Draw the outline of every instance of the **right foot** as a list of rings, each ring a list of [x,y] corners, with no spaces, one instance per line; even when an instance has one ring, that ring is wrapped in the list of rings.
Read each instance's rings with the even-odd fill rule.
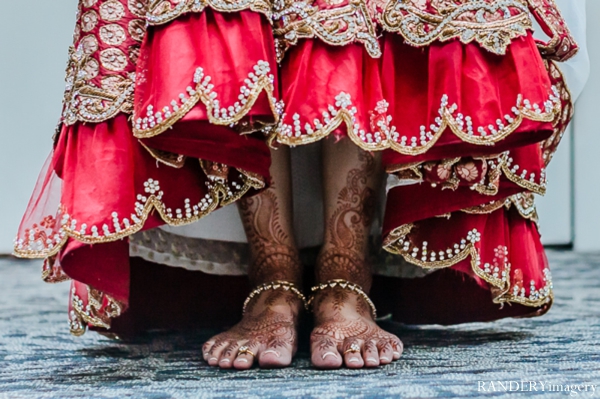
[[[300,299],[293,293],[281,290],[268,290],[263,292],[251,301],[241,321],[231,329],[212,338],[203,345],[203,356],[210,366],[223,368],[250,369],[256,359],[261,368],[276,368],[289,366],[297,350],[297,329],[300,311],[303,305]],[[240,353],[240,348],[248,350]]]
[[[357,294],[338,287],[319,292],[315,297],[313,308],[315,316],[315,327],[311,335],[311,361],[315,367],[323,369],[337,369],[344,365],[349,368],[378,367],[399,359],[404,346],[398,337],[381,329],[372,318],[368,304]]]

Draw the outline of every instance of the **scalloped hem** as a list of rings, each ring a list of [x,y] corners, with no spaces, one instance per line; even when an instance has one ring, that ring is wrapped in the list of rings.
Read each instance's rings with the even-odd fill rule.
[[[413,245],[409,237],[416,224],[405,224],[394,229],[384,238],[383,247],[388,252],[402,256],[407,262],[426,269],[440,269],[458,266],[461,261],[468,260],[470,266],[469,270],[476,276],[488,283],[494,295],[493,302],[498,304],[515,303],[531,307],[549,306],[553,301],[552,286],[552,277],[550,271],[546,266],[543,270],[542,287],[537,288],[535,281],[531,280],[529,287],[529,295],[527,296],[523,281],[511,282],[511,267],[507,246],[498,246],[494,251],[494,258],[491,263],[482,264],[480,249],[478,247],[482,234],[477,228],[473,228],[462,238],[446,248],[429,249],[427,240],[418,245]],[[477,211],[469,209],[460,211],[469,214],[482,215],[497,212],[504,212],[503,207],[508,211],[514,205],[520,217],[532,221],[537,215],[532,203],[530,208],[523,207],[523,198],[516,197],[488,204]]]
[[[247,116],[260,96],[264,92],[267,98],[273,117],[274,123],[278,122],[280,113],[279,106],[275,97],[274,77],[270,72],[270,67],[268,62],[260,60],[254,67],[254,71],[249,73],[244,85],[240,87],[238,101],[229,106],[222,107],[218,99],[218,94],[214,91],[211,76],[206,75],[202,67],[197,68],[192,80],[194,87],[188,86],[185,90],[187,95],[182,92],[177,99],[173,99],[169,105],[147,105],[146,110],[146,116],[142,117],[138,114],[133,115],[134,122],[133,131],[134,136],[138,138],[151,138],[164,132],[183,118],[198,104],[202,103],[206,108],[208,120],[211,124],[232,127]]]
[[[323,119],[315,119],[312,123],[301,121],[301,116],[297,113],[292,116],[294,126],[281,122],[276,129],[277,141],[282,144],[293,146],[313,143],[329,135],[341,126],[345,125],[347,135],[358,146],[366,151],[380,151],[390,149],[400,154],[414,156],[426,153],[436,144],[447,128],[464,143],[485,146],[492,146],[505,139],[517,130],[525,120],[537,122],[553,122],[561,113],[560,93],[554,85],[552,91],[542,106],[531,102],[520,95],[510,113],[503,116],[505,123],[499,118],[485,126],[473,127],[470,117],[457,112],[457,104],[449,105],[447,94],[442,98],[438,116],[428,131],[425,125],[421,126],[419,139],[415,136],[408,140],[406,135],[401,136],[392,122],[392,117],[387,115],[388,103],[384,100],[379,101],[376,108],[370,112],[372,127],[377,126],[372,132],[368,132],[356,120],[357,109],[353,105],[349,94],[342,92],[335,97],[335,102],[322,112]],[[286,120],[284,114],[281,121]]]
[[[187,198],[182,207],[173,210],[164,203],[162,199],[164,194],[161,190],[159,182],[150,178],[144,184],[146,193],[137,195],[138,201],[135,202],[135,212],[131,214],[129,218],[120,218],[115,212],[111,216],[114,228],[112,232],[107,224],[103,224],[101,232],[94,224],[88,232],[86,223],[81,223],[71,217],[61,204],[57,215],[61,217],[60,229],[50,234],[40,232],[38,226],[33,226],[25,232],[25,237],[15,239],[14,255],[21,258],[48,258],[56,256],[70,238],[86,244],[98,244],[112,242],[120,240],[143,229],[144,225],[154,210],[165,223],[172,226],[179,226],[195,222],[220,207],[233,203],[242,197],[252,189],[259,190],[265,187],[264,179],[256,174],[238,169],[240,182],[233,181],[228,185],[220,178],[208,173],[207,187],[209,191],[202,200],[195,204],[191,204]],[[55,219],[51,215],[46,217]]]

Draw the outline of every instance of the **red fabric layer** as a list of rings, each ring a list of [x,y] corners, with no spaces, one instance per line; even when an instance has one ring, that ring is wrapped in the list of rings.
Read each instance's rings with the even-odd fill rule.
[[[242,304],[250,289],[247,277],[211,275],[157,264],[137,258],[131,258],[131,289],[130,308],[126,313],[112,321],[110,332],[124,338],[134,336],[153,329],[186,330],[197,328],[227,328],[239,321]],[[502,307],[492,302],[489,287],[483,288],[463,273],[450,269],[442,269],[423,278],[394,278],[382,276],[374,276],[371,295],[380,315],[392,314],[393,320],[408,324],[436,324],[449,325],[467,322],[488,321],[509,317],[527,316],[542,312],[544,308],[533,308],[517,304]],[[308,264],[305,268],[304,291],[308,291],[314,283],[314,268]],[[228,295],[223,295],[223,287],[227,287]]]
[[[221,163],[265,176],[269,176],[270,158],[269,150],[264,140],[254,135],[241,135],[227,127],[212,125],[208,122],[198,121],[185,121],[177,124],[175,128],[157,136],[147,139],[139,139],[145,144],[152,148],[156,148],[176,154],[183,154],[192,158],[205,159]],[[257,162],[247,162],[255,158]]]
[[[74,237],[68,240],[59,255],[60,264],[70,277],[104,292],[119,301],[127,303],[129,282],[129,260],[127,239],[121,239],[141,228],[146,229],[156,227],[164,223],[162,216],[155,210],[148,209],[140,211],[152,195],[161,194],[160,203],[164,204],[163,212],[170,212],[177,222],[177,211],[199,203],[209,192],[206,184],[208,180],[197,159],[188,159],[182,167],[177,169],[157,162],[139,143],[133,136],[126,115],[121,115],[113,120],[98,124],[77,124],[63,129],[57,144],[51,166],[60,179],[50,170],[43,174],[44,178],[35,192],[37,200],[32,200],[28,214],[37,220],[24,219],[21,231],[43,218],[54,221],[41,227],[48,228],[47,237],[59,225],[62,218],[68,219],[66,226]],[[236,155],[235,164],[242,169],[259,173],[268,181],[268,170],[270,162],[270,152],[264,141],[245,137],[232,133],[235,138],[230,139],[227,147],[229,156]],[[204,159],[218,162],[221,156],[213,146],[212,151],[202,153]],[[155,193],[150,193],[148,186],[149,178],[158,186]],[[199,139],[190,143],[197,146],[203,141]],[[230,179],[238,175],[232,168]],[[196,138],[203,137],[197,133]]]
[[[314,120],[318,119],[325,126],[323,113],[343,107],[337,97],[340,93],[346,93],[352,103],[347,108],[355,107],[353,127],[356,135],[361,130],[368,133],[383,132],[379,121],[390,118],[386,125],[395,129],[397,143],[404,135],[409,146],[413,137],[420,146],[422,127],[434,133],[430,126],[436,125],[443,97],[447,97],[447,107],[456,104],[455,118],[460,114],[471,119],[477,137],[479,127],[484,127],[491,137],[489,126],[498,129],[498,121],[507,126],[506,115],[517,117],[513,111],[519,96],[544,110],[544,104],[552,93],[547,71],[531,36],[515,39],[504,56],[493,55],[475,44],[464,45],[458,41],[436,43],[424,48],[416,48],[405,44],[400,36],[393,34],[383,34],[383,55],[380,60],[371,58],[359,44],[340,47],[329,46],[317,40],[302,40],[288,52],[282,66],[282,96],[285,106],[284,124],[291,127],[284,142],[301,142],[311,139],[305,128],[307,124],[316,130]],[[491,154],[540,141],[548,137],[552,131],[551,123],[525,119],[509,136],[492,145],[469,144],[446,128],[436,144],[424,154],[413,156],[387,151],[385,163],[406,163],[452,157]],[[348,127],[343,125],[337,129],[337,134],[343,134]],[[295,124],[301,130],[296,133]],[[462,129],[467,132],[466,124]]]
[[[511,175],[516,182],[508,179],[504,171],[497,183],[497,192],[493,195],[482,194],[472,189],[472,185],[487,177],[478,175],[474,176],[470,181],[460,180],[460,185],[455,189],[445,189],[437,180],[434,172],[431,177],[424,173],[424,182],[417,184],[403,185],[392,188],[388,191],[383,229],[384,236],[398,226],[477,206],[504,199],[518,193],[530,191],[524,186],[531,182],[540,183],[540,176],[545,173],[539,144],[534,144],[517,148],[509,152],[512,163],[508,168],[510,173],[514,167],[519,167]],[[495,171],[488,167],[488,174]],[[534,179],[530,180],[533,174]]]
[[[518,95],[540,106],[546,101],[551,90],[551,85],[547,71],[531,36],[519,38],[513,41],[503,57],[486,51],[475,45],[464,45],[458,41],[443,43],[434,43],[423,49],[407,46],[398,36],[389,34],[384,37],[384,48],[382,60],[382,69],[384,98],[390,103],[389,111],[401,136],[416,137],[421,125],[430,126],[438,115],[441,97],[447,94],[449,104],[456,103],[458,112],[471,117],[474,127],[494,125],[498,119],[507,124],[504,118],[516,104]],[[463,143],[450,132],[443,135],[433,148],[426,153],[418,156],[408,156],[387,151],[384,163],[406,163],[470,155],[497,153],[512,148],[541,141],[549,137],[552,132],[552,124],[525,119],[512,135],[491,147]]]
[[[364,49],[364,45],[356,43],[340,47],[330,46],[318,40],[302,40],[287,53],[281,66],[282,98],[285,104],[285,112],[284,123],[293,124],[293,115],[297,112],[302,120],[312,123],[314,119],[322,120],[324,111],[336,102],[335,98],[342,92],[349,94],[353,104],[357,108],[356,119],[367,126],[369,122],[369,113],[383,97],[381,86],[381,78],[379,70],[379,61],[371,57]],[[343,135],[347,127],[342,126],[335,131],[336,135]]]
[[[272,74],[276,74],[275,48],[272,29],[265,17],[260,14],[249,11],[243,11],[232,13],[218,13],[207,7],[202,13],[190,13],[168,24],[150,28],[141,47],[137,73],[134,119],[146,117],[148,105],[153,107],[154,112],[160,111],[166,106],[171,106],[172,101],[179,102],[180,95],[196,85],[193,80],[197,68],[203,68],[204,74],[211,77],[212,90],[216,93],[221,107],[228,107],[238,101],[241,87],[247,85],[246,81],[259,61],[265,61],[269,64]],[[262,94],[247,115],[248,118],[266,121],[273,121],[273,113],[266,96]],[[204,121],[208,119],[206,104],[199,102],[180,120],[185,121]],[[277,92],[277,79],[274,83]],[[203,129],[200,125],[197,130]]]

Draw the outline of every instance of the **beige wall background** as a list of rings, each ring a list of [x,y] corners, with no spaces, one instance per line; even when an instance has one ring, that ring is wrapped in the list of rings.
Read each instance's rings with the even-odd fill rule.
[[[25,8],[22,2],[0,0],[2,6],[0,16],[0,254],[10,254],[14,236],[39,172],[51,148],[51,137],[60,112],[63,89],[64,70],[74,25],[77,0],[29,0]],[[600,0],[587,0],[587,39],[591,74],[576,105],[576,115],[570,135],[566,137],[549,171],[549,194],[539,202],[543,240],[548,244],[573,244],[578,251],[600,251],[600,109],[600,25],[596,19],[600,14]],[[559,0],[559,4],[574,2],[584,4],[586,0]]]

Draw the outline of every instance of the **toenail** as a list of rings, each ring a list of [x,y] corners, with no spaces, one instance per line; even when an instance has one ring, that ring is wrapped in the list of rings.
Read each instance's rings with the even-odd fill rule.
[[[358,363],[360,362],[358,358],[352,358],[347,361],[350,363]]]
[[[400,356],[400,352],[394,352],[392,353],[396,356]]]
[[[281,356],[279,352],[276,351],[271,349],[272,350],[267,350],[263,352],[263,354],[272,353],[276,355],[278,357],[280,357]]]
[[[211,357],[210,359],[209,357],[209,361],[215,361],[219,360],[215,357]]]
[[[331,352],[327,352],[323,354],[322,357],[323,360],[328,356],[330,355],[335,357],[336,359],[337,357],[337,355],[335,353]]]
[[[389,358],[387,357],[380,357],[380,361],[381,360],[389,361]]]
[[[240,362],[248,363],[248,360],[244,358],[238,358],[237,361]]]
[[[367,358],[367,362],[372,363],[377,363],[377,360],[371,357],[369,358]]]
[[[230,363],[230,360],[228,359],[223,359],[219,362],[222,363]]]
[[[204,355],[206,357],[210,356],[209,355],[209,352],[205,352]]]

